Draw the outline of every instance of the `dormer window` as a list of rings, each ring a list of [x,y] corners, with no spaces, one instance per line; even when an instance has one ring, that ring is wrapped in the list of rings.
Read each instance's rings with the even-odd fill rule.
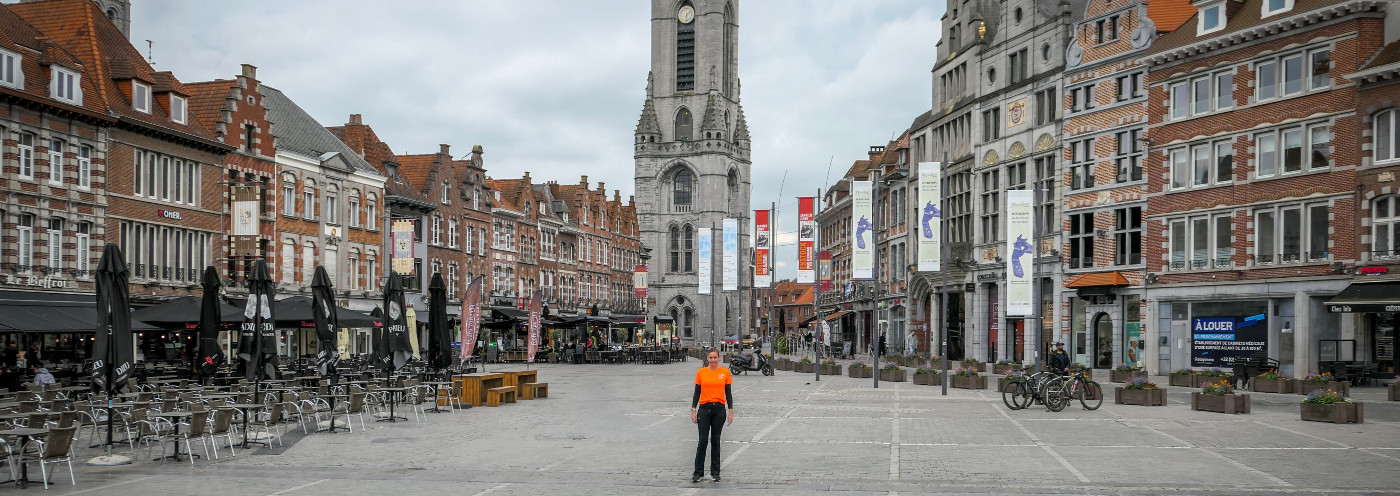
[[[187,106],[186,99],[183,97],[171,95],[170,100],[170,117],[172,121],[178,124],[187,124]]]
[[[21,64],[22,60],[22,56],[16,53],[3,50],[0,50],[0,85],[19,89],[23,89],[24,75]]]
[[[80,74],[76,72],[56,66],[51,66],[51,72],[50,93],[52,98],[67,103],[78,105],[82,105],[82,93],[80,87]]]
[[[1203,6],[1199,9],[1198,24],[1198,35],[1202,35],[1217,31],[1223,28],[1225,24],[1224,13],[1224,5],[1220,3],[1215,3]]]
[[[1261,17],[1266,17],[1288,11],[1292,9],[1294,5],[1294,0],[1264,0],[1262,7]]]
[[[144,84],[133,81],[132,100],[134,109],[140,112],[151,114],[151,88]]]

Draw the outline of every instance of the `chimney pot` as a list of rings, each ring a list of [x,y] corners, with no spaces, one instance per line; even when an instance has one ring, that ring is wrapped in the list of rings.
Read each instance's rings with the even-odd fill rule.
[[[580,184],[585,186],[588,184],[589,180],[587,175],[581,175]]]
[[[242,64],[242,76],[252,79],[256,79],[256,66],[249,64]]]
[[[361,114],[351,114],[349,119],[349,123],[353,125],[362,125],[362,118]]]
[[[440,154],[450,156],[450,145],[446,144],[440,144]]]

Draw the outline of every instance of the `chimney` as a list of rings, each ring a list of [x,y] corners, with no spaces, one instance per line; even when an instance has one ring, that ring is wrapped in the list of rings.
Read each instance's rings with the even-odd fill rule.
[[[256,79],[256,66],[250,65],[252,64],[242,64],[242,76],[251,79]]]
[[[605,196],[606,189],[605,188],[605,183],[601,181],[600,181],[598,185],[598,191],[604,194],[601,196]]]
[[[439,154],[449,156],[450,158],[450,145],[446,144],[440,144],[440,149]]]
[[[615,189],[614,192],[614,202],[620,202],[620,190]]]
[[[349,124],[354,125],[362,125],[362,118],[361,114],[350,114],[349,119]]]
[[[523,176],[523,180],[528,184],[532,184],[531,181],[530,171],[525,171]]]
[[[586,175],[581,175],[580,184],[586,187],[589,182],[588,176]]]
[[[629,195],[629,198],[628,205],[634,205],[635,199],[635,195]]]

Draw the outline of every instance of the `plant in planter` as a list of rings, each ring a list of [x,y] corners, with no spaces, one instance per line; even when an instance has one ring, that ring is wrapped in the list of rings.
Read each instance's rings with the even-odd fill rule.
[[[1172,372],[1169,376],[1170,384],[1172,386],[1191,387],[1195,387],[1196,383],[1193,378],[1195,371],[1188,368],[1183,368]]]
[[[812,373],[816,372],[816,367],[809,357],[804,356],[795,364],[794,371],[801,373]]]
[[[920,367],[914,372],[913,379],[914,384],[921,385],[941,385],[942,381],[940,371],[929,368],[924,368]]]
[[[1354,422],[1359,424],[1364,422],[1364,414],[1363,403],[1350,401],[1338,391],[1329,389],[1319,389],[1313,391],[1303,400],[1300,408],[1302,420],[1311,421],[1331,422],[1341,424]]]
[[[1258,392],[1283,393],[1292,393],[1293,381],[1281,376],[1276,369],[1271,369],[1261,374],[1250,381],[1251,390]]]
[[[1331,389],[1339,392],[1344,396],[1349,396],[1349,382],[1337,380],[1330,372],[1324,372],[1310,374],[1296,382],[1294,392],[1306,395],[1315,390],[1324,389]]]
[[[1150,381],[1145,377],[1136,377],[1129,381],[1123,386],[1115,388],[1115,403],[1122,404],[1148,406],[1162,406],[1166,404],[1166,391]]]
[[[1007,374],[1011,370],[1020,368],[1021,364],[1013,361],[1005,360],[1001,360],[993,364],[993,373],[998,374]]]
[[[1208,411],[1232,414],[1237,413],[1250,413],[1250,396],[1246,394],[1235,394],[1234,389],[1229,380],[1227,379],[1216,382],[1212,381],[1202,383],[1202,392],[1192,392],[1192,410],[1199,411]]]
[[[1120,364],[1110,371],[1110,382],[1126,383],[1137,377],[1146,377],[1146,371],[1140,367],[1124,364]]]
[[[880,372],[880,380],[891,382],[906,382],[906,371],[900,368],[898,364],[894,362],[887,362]]]
[[[1026,380],[1026,374],[1022,369],[1016,368],[1011,368],[997,381],[997,391],[1000,392],[1004,391],[1007,384],[1014,382],[1020,382]]]
[[[959,368],[951,378],[952,386],[956,388],[971,389],[986,389],[986,378],[980,375],[981,367],[965,366]]]
[[[873,374],[873,369],[862,361],[857,361],[848,366],[848,376],[852,378],[871,378]]]
[[[841,375],[841,365],[837,364],[834,359],[829,358],[821,364],[821,373],[825,375]]]
[[[985,364],[977,359],[976,358],[968,357],[961,361],[960,364],[959,369],[964,368],[975,368],[979,372],[986,372]]]
[[[1082,371],[1087,378],[1092,379],[1093,377],[1092,373],[1092,369],[1081,363],[1075,362],[1068,365],[1068,372],[1071,374],[1076,374]]]

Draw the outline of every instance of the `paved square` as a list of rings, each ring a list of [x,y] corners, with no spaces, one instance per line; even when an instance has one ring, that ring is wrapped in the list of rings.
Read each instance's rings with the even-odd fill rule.
[[[541,381],[550,383],[550,398],[503,406],[429,415],[427,422],[377,423],[355,433],[287,435],[287,448],[240,451],[236,458],[186,463],[140,461],[124,468],[77,466],[78,487],[69,486],[63,473],[51,494],[213,494],[298,495],[394,494],[523,495],[553,494],[682,495],[719,491],[729,494],[1125,494],[1295,494],[1400,493],[1395,468],[1400,459],[1400,403],[1385,403],[1383,388],[1353,390],[1366,404],[1367,424],[1337,425],[1299,421],[1297,395],[1254,394],[1254,413],[1234,416],[1190,411],[1188,389],[1172,388],[1167,407],[1119,406],[1110,397],[1098,411],[1085,411],[1076,404],[1056,414],[1039,407],[1009,412],[995,391],[951,390],[945,398],[936,387],[884,382],[874,390],[870,380],[780,372],[774,377],[748,375],[735,378],[736,421],[724,430],[724,483],[689,483],[696,433],[687,415],[698,360],[666,365],[537,365]],[[85,460],[100,451],[84,447],[77,458]],[[490,369],[521,369],[521,365],[491,365]]]

